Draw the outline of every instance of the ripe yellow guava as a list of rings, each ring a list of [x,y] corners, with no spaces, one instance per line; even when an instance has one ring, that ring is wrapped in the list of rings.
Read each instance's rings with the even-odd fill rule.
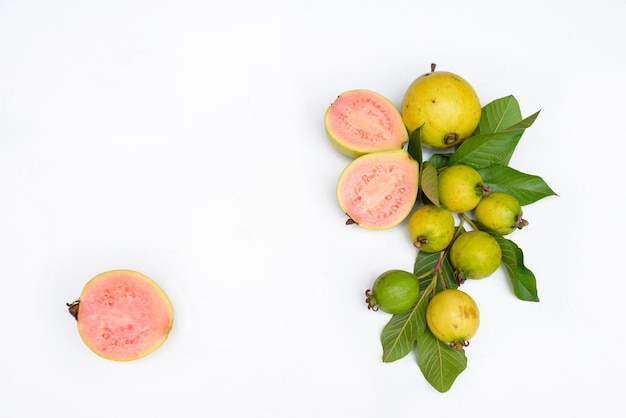
[[[479,99],[474,89],[465,79],[453,73],[444,71],[434,71],[434,64],[431,72],[423,74],[413,81],[405,93],[401,106],[401,116],[410,134],[422,125],[421,138],[422,143],[434,149],[445,149],[459,144],[473,133],[479,123],[482,109]]]
[[[451,243],[455,230],[454,219],[450,211],[446,209],[438,207],[432,204],[427,204],[415,210],[408,220],[408,228],[411,241],[419,250],[430,253],[438,252],[443,250]]]
[[[498,232],[503,235],[509,234],[528,225],[528,222],[522,218],[522,210],[519,201],[513,196],[507,193],[501,192],[490,192],[487,196],[483,197],[474,210],[474,214],[477,221],[489,228]]]
[[[496,271],[502,261],[502,253],[501,248],[496,239],[486,232],[477,230],[474,230],[463,233],[455,239],[450,248],[450,261],[455,269],[455,274],[460,281],[467,279],[477,279],[486,278]]]
[[[427,307],[426,314],[427,325],[434,336],[439,340],[458,350],[468,345],[470,339],[476,334],[480,321],[480,314],[476,302],[466,293],[458,289],[447,289],[435,294],[430,301]]]
[[[459,164],[446,167],[438,174],[438,188],[439,200],[442,205],[452,212],[460,213],[472,210],[475,208],[483,196],[485,188],[481,175],[474,168],[464,165]]]

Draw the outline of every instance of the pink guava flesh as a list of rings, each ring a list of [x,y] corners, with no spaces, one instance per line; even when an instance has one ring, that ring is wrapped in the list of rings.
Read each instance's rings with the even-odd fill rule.
[[[140,273],[129,270],[116,270],[99,274],[86,284],[78,302],[77,322],[79,333],[85,344],[94,352],[104,358],[120,361],[134,360],[146,356],[164,343],[172,327],[174,313],[171,303],[160,287],[152,280]]]
[[[417,197],[419,169],[417,161],[411,158],[405,150],[397,150],[366,154],[353,160],[344,170],[339,179],[337,186],[337,196],[340,206],[352,221],[367,229],[388,229],[400,223],[408,216],[414,205]]]
[[[327,134],[332,143],[342,152],[348,156],[355,157],[368,153],[382,151],[400,149],[408,140],[408,133],[398,109],[385,97],[375,92],[361,89],[348,91],[340,94],[327,111],[325,115],[325,126]]]

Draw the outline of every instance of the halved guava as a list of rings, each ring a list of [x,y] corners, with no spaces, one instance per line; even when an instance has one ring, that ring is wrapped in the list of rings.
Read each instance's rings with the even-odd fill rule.
[[[418,189],[419,166],[417,161],[410,157],[407,151],[401,150],[385,151],[366,154],[352,160],[340,175],[337,186],[337,197],[340,207],[349,217],[349,223],[355,223],[364,228],[380,230],[390,228],[400,223],[409,215],[416,201]]]
[[[408,140],[408,133],[400,112],[392,102],[380,94],[369,90],[358,89],[344,92],[330,105],[325,114],[325,127],[327,135],[335,147],[343,153],[351,157],[357,157],[366,153],[400,149]]]
[[[146,356],[158,348],[165,342],[172,327],[174,314],[172,305],[164,292],[153,280],[138,272],[130,270],[113,270],[96,275],[85,286],[78,300],[68,305],[70,313],[76,318],[79,333],[84,343],[96,354],[107,359],[119,361],[135,360]]]

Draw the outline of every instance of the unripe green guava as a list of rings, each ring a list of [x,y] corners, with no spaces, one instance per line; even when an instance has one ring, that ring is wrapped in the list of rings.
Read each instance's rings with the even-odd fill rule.
[[[490,192],[487,196],[483,197],[474,210],[474,215],[478,221],[487,227],[498,232],[503,235],[509,234],[528,225],[528,222],[522,218],[522,209],[518,200],[513,196],[507,193],[501,192]]]
[[[472,86],[463,78],[453,73],[444,71],[434,71],[434,63],[431,72],[423,74],[413,81],[405,93],[401,107],[401,115],[410,134],[421,125],[422,129],[420,138],[423,144],[435,149],[445,149],[459,144],[473,133],[479,123],[482,109],[478,96]]]
[[[461,349],[469,344],[469,340],[474,336],[479,326],[480,320],[480,314],[476,302],[466,293],[458,289],[447,289],[435,294],[428,304],[426,312],[426,319],[429,329],[436,338],[456,349]]]
[[[427,204],[415,210],[408,220],[408,229],[410,238],[415,247],[425,252],[432,253],[444,250],[451,243],[455,230],[454,219],[450,211],[446,209],[438,207],[432,204]]]
[[[466,165],[458,164],[444,167],[438,175],[438,188],[439,200],[442,205],[452,212],[460,213],[473,210],[477,205],[483,196],[485,188],[482,178],[476,169]]]
[[[496,271],[502,261],[502,253],[501,248],[496,239],[486,232],[477,230],[474,230],[463,233],[455,239],[450,248],[450,260],[455,270],[455,275],[462,281],[466,279],[477,279],[486,278]]]
[[[420,284],[417,276],[409,272],[401,270],[390,270],[381,274],[375,281],[372,289],[365,292],[368,309],[377,310],[379,309],[390,314],[397,314],[408,311],[417,303]]]

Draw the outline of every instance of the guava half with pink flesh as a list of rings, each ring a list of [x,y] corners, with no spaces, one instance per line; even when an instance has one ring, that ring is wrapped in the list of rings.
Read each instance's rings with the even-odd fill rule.
[[[337,185],[337,197],[340,207],[349,217],[348,223],[355,223],[364,228],[378,230],[387,229],[399,224],[409,215],[416,201],[418,190],[419,166],[417,161],[410,157],[408,151],[402,150],[385,151],[366,154],[352,160],[343,171],[339,178]]]
[[[334,102],[330,105],[325,114],[325,127],[327,135],[335,147],[343,153],[351,157],[357,157],[367,153],[400,149],[409,139],[407,130],[400,112],[392,102],[385,97],[370,90],[359,89],[347,91],[339,95]]]
[[[135,360],[146,356],[161,346],[166,340],[173,324],[174,313],[172,305],[166,294],[153,280],[138,272],[130,270],[112,270],[97,275],[86,284],[78,300],[68,305],[70,313],[76,318],[79,333],[84,343],[96,354],[107,359],[119,361]]]

